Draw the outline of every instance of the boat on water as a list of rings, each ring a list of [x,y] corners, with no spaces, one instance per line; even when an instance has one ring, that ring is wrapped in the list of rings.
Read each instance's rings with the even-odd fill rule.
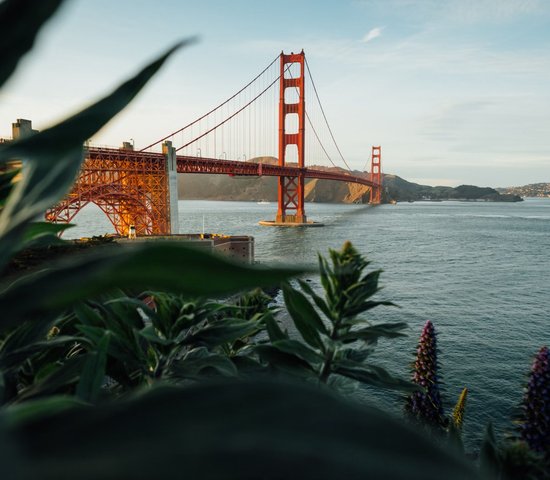
[[[270,202],[265,200],[260,200],[262,201],[258,201],[257,204],[261,205],[266,204],[270,204]]]

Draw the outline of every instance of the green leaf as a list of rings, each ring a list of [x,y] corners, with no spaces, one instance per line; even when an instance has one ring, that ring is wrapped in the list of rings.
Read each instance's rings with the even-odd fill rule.
[[[69,410],[86,405],[86,404],[74,397],[70,396],[55,395],[40,399],[31,400],[21,404],[17,404],[7,407],[5,418],[12,424],[23,424],[42,419],[49,416],[56,415],[64,411]]]
[[[306,379],[310,379],[317,378],[317,373],[314,367],[297,355],[290,353],[284,352],[272,345],[257,345],[254,349],[262,360],[278,371],[295,376]]]
[[[313,289],[305,282],[299,279],[298,281],[301,287],[314,301],[317,306],[324,314],[329,319],[333,318],[333,315],[325,301],[313,291]]]
[[[327,331],[325,325],[312,305],[302,293],[294,289],[288,283],[283,283],[282,288],[286,307],[296,327],[305,341],[312,346],[324,350],[324,345],[320,337],[320,333],[327,335]]]
[[[73,385],[78,381],[82,367],[86,359],[86,355],[79,355],[68,359],[54,371],[22,391],[17,397],[17,401],[20,402],[37,397],[50,395],[58,393],[69,385]]]
[[[141,289],[157,288],[193,295],[212,295],[228,293],[252,287],[277,283],[303,271],[291,268],[265,269],[235,264],[225,259],[175,243],[154,242],[150,244],[107,248],[74,258],[59,261],[50,268],[19,279],[0,294],[0,308],[3,314],[0,320],[0,329],[18,322],[20,318],[31,315],[40,315],[46,312],[59,312],[79,301],[90,298],[118,287]],[[28,292],[33,292],[32,302],[28,301]]]
[[[170,374],[179,378],[200,379],[203,377],[205,369],[210,369],[215,371],[224,376],[238,376],[238,370],[228,357],[208,351],[205,347],[199,347],[188,352],[177,362],[172,365],[170,369]]]
[[[349,288],[347,292],[350,297],[359,299],[363,301],[368,298],[375,294],[378,290],[378,283],[380,275],[382,272],[382,270],[377,270],[370,272],[361,279],[361,281]]]
[[[335,287],[332,280],[331,273],[332,273],[325,258],[318,254],[319,264],[320,280],[329,301],[328,304],[334,304],[338,301],[335,291]]]
[[[82,111],[57,125],[34,135],[5,144],[0,145],[0,164],[15,159],[23,159],[22,179],[16,184],[0,216],[0,268],[4,266],[19,244],[28,223],[43,213],[62,198],[71,187],[79,171],[83,158],[83,143],[101,128],[130,102],[157,71],[172,53],[187,41],[179,43],[118,88],[111,94]],[[27,28],[19,24],[18,28],[23,30]]]
[[[479,456],[479,463],[480,471],[484,476],[484,478],[491,479],[500,479],[502,471],[502,463],[499,452],[499,448],[496,439],[493,428],[492,423],[489,423],[486,428]]]
[[[8,369],[19,366],[20,362],[28,359],[34,354],[47,351],[54,348],[60,347],[64,347],[83,340],[80,337],[59,335],[51,339],[35,342],[7,353],[3,353],[0,357],[0,363],[3,369]]]
[[[29,224],[24,232],[20,246],[17,250],[22,250],[28,248],[42,248],[51,245],[62,244],[66,243],[57,236],[59,234],[70,228],[75,226],[72,224],[57,224],[46,222],[33,222]]]
[[[264,318],[268,334],[272,343],[278,340],[284,340],[289,338],[287,333],[282,331],[277,322],[269,312]]]
[[[346,318],[352,318],[359,314],[372,309],[378,306],[397,306],[393,302],[387,301],[366,301],[354,307],[346,307]]]
[[[403,322],[396,322],[394,323],[388,323],[373,325],[349,332],[340,336],[338,339],[345,343],[358,340],[362,340],[368,343],[375,342],[380,338],[394,338],[403,336],[407,336],[401,331],[408,327],[407,323]]]
[[[56,320],[55,316],[51,315],[47,315],[34,322],[27,322],[23,323],[13,330],[4,338],[0,344],[0,358],[4,357],[12,352],[46,339],[47,334]]]
[[[419,391],[418,385],[412,383],[395,377],[388,373],[384,368],[372,365],[362,364],[357,363],[350,360],[336,362],[333,366],[333,372],[353,379],[363,383],[379,387],[409,392]]]
[[[323,362],[323,357],[319,353],[300,342],[295,340],[286,339],[273,342],[272,346],[282,352],[295,355],[296,356],[307,362],[311,365],[319,364]]]
[[[104,380],[107,360],[107,355],[108,347],[111,336],[110,332],[106,331],[99,343],[96,350],[89,353],[83,366],[79,381],[76,388],[76,396],[82,400],[87,402],[94,403],[97,399],[102,384]]]
[[[89,326],[98,327],[103,325],[103,321],[102,317],[98,311],[90,306],[83,302],[80,302],[75,305],[73,309],[76,317],[79,322],[84,325]]]
[[[11,168],[11,169],[0,173],[0,209],[4,207],[6,201],[14,186],[14,181],[16,177],[20,174],[21,170],[20,168]]]
[[[137,398],[89,408],[74,408],[38,418],[17,421],[12,419],[9,411],[2,414],[9,423],[8,436],[23,453],[25,478],[58,479],[180,478],[183,473],[186,478],[217,479],[315,479],[458,480],[479,478],[472,464],[418,433],[404,422],[372,407],[354,405],[317,388],[289,383],[253,383],[224,381],[215,384],[181,389],[155,389]]]
[[[258,322],[254,322],[249,320],[244,320],[227,318],[215,324],[211,324],[186,337],[184,344],[204,344],[213,347],[228,343],[234,342],[238,339],[245,338],[256,333],[261,330],[261,326]]]
[[[0,40],[0,81],[0,88],[15,70],[22,57],[33,47],[37,34],[46,21],[54,14],[63,2],[62,0],[42,0],[38,2],[31,0],[4,0],[0,5],[0,30],[2,34]]]

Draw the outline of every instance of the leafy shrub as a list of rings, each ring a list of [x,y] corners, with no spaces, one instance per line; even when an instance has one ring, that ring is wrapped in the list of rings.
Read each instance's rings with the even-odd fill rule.
[[[410,390],[415,388],[410,383],[394,377],[383,368],[366,362],[380,338],[394,338],[403,335],[406,323],[393,323],[373,324],[360,315],[380,305],[392,305],[391,302],[370,300],[378,290],[378,281],[381,271],[364,272],[369,263],[347,241],[340,251],[329,250],[331,266],[324,257],[319,256],[320,280],[325,294],[324,298],[319,297],[305,281],[299,281],[303,293],[286,282],[283,287],[285,305],[302,340],[292,338],[272,321],[268,321],[268,331],[271,344],[256,347],[261,358],[274,369],[315,383],[340,385],[345,378],[380,387]]]

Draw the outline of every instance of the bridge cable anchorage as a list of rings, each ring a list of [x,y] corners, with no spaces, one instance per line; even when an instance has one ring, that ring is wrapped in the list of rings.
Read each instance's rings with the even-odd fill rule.
[[[214,131],[219,127],[223,125],[240,113],[258,99],[279,81],[279,77],[278,77],[272,82],[250,101],[238,110],[224,120],[220,122],[199,136],[176,149],[178,151],[186,147],[187,147],[208,134]]]
[[[336,141],[331,128],[329,124],[317,91],[307,60],[305,57],[305,62],[307,71],[310,79],[318,102],[324,119],[332,139],[337,150],[342,160],[348,169],[350,171],[352,171],[345,159]]]
[[[158,144],[179,133],[197,123],[216,111],[225,105],[236,97],[245,90],[257,80],[278,60],[279,60],[279,56],[278,56],[266,67],[252,80],[237,92],[226,100],[199,118],[190,123],[183,127],[167,135],[161,139],[156,141],[145,147],[138,151],[142,152]]]

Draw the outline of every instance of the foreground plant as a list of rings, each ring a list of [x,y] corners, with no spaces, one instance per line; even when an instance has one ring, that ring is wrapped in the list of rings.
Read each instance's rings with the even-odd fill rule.
[[[162,313],[149,312],[154,318],[146,318],[147,306],[120,293],[119,288],[139,292],[145,289],[156,289],[196,297],[235,293],[244,289],[276,284],[300,271],[289,269],[260,269],[240,266],[178,244],[144,245],[133,248],[104,248],[72,258],[54,259],[32,274],[5,277],[6,267],[20,249],[44,247],[65,227],[35,221],[69,191],[84,159],[83,144],[131,101],[177,49],[192,40],[180,42],[99,101],[55,126],[33,135],[0,145],[0,334],[0,402],[14,403],[52,394],[75,394],[86,401],[95,402],[103,385],[106,370],[130,385],[140,385],[140,379],[162,377],[174,364],[173,354],[179,344],[202,346],[182,338],[191,329],[195,338],[206,344],[232,342],[258,327],[228,321],[216,330],[217,336],[205,341],[205,336],[215,330],[211,324],[192,324],[200,315],[196,308],[186,326],[172,324],[166,332]],[[59,0],[6,0],[0,3],[0,30],[3,34],[0,43],[0,87],[14,70],[21,58],[31,47],[40,28],[63,2]],[[74,321],[72,312],[76,305],[88,305],[88,310]],[[23,167],[14,169],[14,161]],[[130,357],[134,363],[124,364]]]
[[[420,338],[417,349],[416,357],[413,368],[412,381],[423,389],[412,393],[407,398],[405,408],[406,413],[411,417],[433,428],[444,428],[446,424],[440,390],[440,380],[438,374],[437,343],[435,329],[432,322],[429,319],[424,326]]]
[[[522,405],[522,417],[520,425],[520,431],[521,437],[529,446],[535,452],[545,456],[550,461],[550,353],[548,347],[543,346],[539,351],[534,358]]]
[[[409,389],[414,388],[410,383],[392,376],[384,368],[366,362],[380,338],[394,338],[404,335],[405,323],[383,323],[373,324],[360,315],[380,305],[394,305],[390,302],[370,299],[378,292],[378,281],[381,270],[364,272],[369,263],[350,243],[346,242],[340,251],[329,250],[330,261],[319,255],[320,279],[325,295],[321,297],[304,281],[299,281],[302,291],[297,290],[287,283],[283,287],[285,305],[302,340],[296,339],[281,330],[273,320],[268,322],[268,329],[271,345],[258,346],[257,350],[261,358],[276,370],[322,384],[339,385],[345,378],[385,388]]]

